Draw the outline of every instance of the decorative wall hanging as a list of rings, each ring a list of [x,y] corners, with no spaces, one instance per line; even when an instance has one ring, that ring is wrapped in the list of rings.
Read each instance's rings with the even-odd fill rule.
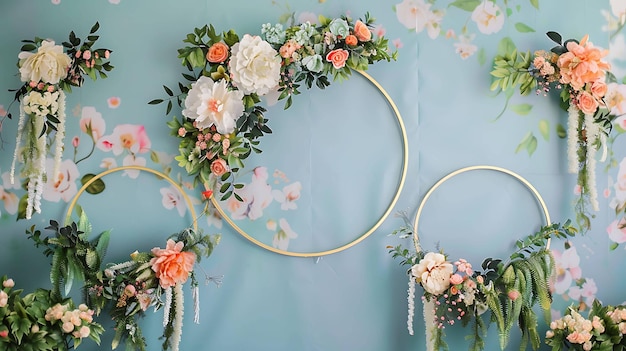
[[[315,85],[322,90],[330,85],[329,75],[335,80],[348,79],[353,70],[364,71],[371,64],[383,60],[396,60],[396,52],[390,53],[387,39],[383,36],[375,37],[371,29],[375,20],[367,13],[363,19],[354,21],[346,16],[333,19],[320,16],[317,27],[309,22],[284,28],[282,24],[264,24],[261,28],[261,36],[245,34],[240,38],[232,29],[218,34],[212,25],[196,28],[182,41],[189,45],[178,50],[178,56],[190,73],[183,73],[184,82],[178,84],[179,93],[175,95],[171,88],[163,86],[169,98],[152,100],[148,104],[159,104],[167,101],[166,114],[170,114],[174,99],[182,110],[182,118],[175,117],[168,123],[173,135],[181,139],[179,145],[179,154],[176,159],[194,179],[194,185],[203,184],[213,192],[219,192],[221,201],[234,195],[238,200],[243,201],[236,191],[244,185],[234,183],[234,174],[244,167],[243,161],[253,152],[260,153],[259,138],[272,131],[264,114],[267,110],[260,105],[262,96],[269,94],[279,94],[278,100],[285,100],[285,110],[291,106],[293,95],[299,95],[302,83],[308,89]]]
[[[577,185],[580,194],[575,206],[578,226],[584,231],[590,229],[590,212],[599,210],[597,195],[595,171],[597,150],[603,149],[602,162],[606,157],[606,138],[610,134],[615,116],[611,115],[605,100],[608,82],[615,82],[615,77],[609,72],[610,66],[603,58],[608,55],[608,51],[595,47],[589,40],[587,35],[580,40],[570,39],[563,41],[561,35],[555,32],[548,32],[547,36],[558,45],[548,51],[542,50],[522,53],[513,48],[506,48],[494,58],[494,67],[491,73],[494,79],[490,89],[504,92],[509,99],[517,87],[522,95],[527,95],[533,92],[546,97],[551,90],[560,91],[561,108],[568,112],[567,128],[563,132],[567,139],[568,172],[577,174]]]
[[[11,184],[15,182],[15,168],[18,161],[23,164],[20,176],[26,178],[27,195],[20,200],[20,207],[25,207],[25,218],[30,219],[33,212],[41,213],[40,202],[44,184],[49,177],[53,177],[55,181],[60,177],[59,166],[64,146],[66,116],[65,107],[65,92],[72,92],[72,87],[82,87],[85,75],[96,81],[98,76],[103,79],[107,77],[106,73],[114,68],[108,61],[111,50],[103,48],[92,49],[99,36],[95,34],[99,28],[97,21],[85,40],[78,39],[72,30],[69,35],[69,40],[57,46],[53,40],[38,38],[23,41],[18,63],[21,81],[25,83],[16,91],[14,102],[19,101],[19,117],[15,149],[10,174]],[[54,145],[52,168],[47,157]],[[6,117],[11,118],[10,112]]]
[[[199,323],[199,283],[193,268],[204,257],[209,257],[215,246],[219,243],[220,235],[204,235],[197,227],[195,212],[191,200],[177,183],[166,175],[155,170],[139,166],[125,166],[107,170],[95,176],[84,184],[70,203],[65,217],[68,224],[75,207],[80,217],[78,224],[74,223],[61,230],[52,222],[51,228],[56,230],[57,236],[41,239],[39,233],[30,235],[37,245],[47,246],[46,254],[54,256],[51,274],[54,289],[60,296],[61,284],[65,285],[65,294],[69,293],[73,279],[83,280],[86,301],[86,305],[93,309],[98,316],[105,309],[115,323],[115,335],[111,345],[114,350],[124,341],[128,350],[146,350],[147,345],[138,322],[148,308],[154,307],[155,311],[163,308],[164,314],[163,349],[178,351],[181,338],[183,315],[183,284],[190,279],[194,304],[194,322]],[[132,252],[128,261],[101,267],[110,235],[107,231],[92,239],[88,238],[92,228],[81,207],[77,206],[77,201],[81,194],[94,182],[106,175],[123,170],[137,170],[151,173],[162,179],[166,180],[181,193],[193,218],[193,225],[169,237],[165,248],[155,247],[149,252]],[[215,279],[207,277],[207,281]]]
[[[318,256],[340,251],[356,244],[373,232],[389,214],[398,197],[403,184],[408,160],[405,130],[398,111],[389,96],[374,79],[364,73],[369,65],[379,61],[396,59],[396,52],[391,53],[386,38],[373,35],[374,19],[367,13],[362,20],[354,20],[346,16],[331,19],[319,16],[319,26],[308,22],[297,25],[263,24],[260,36],[245,35],[241,38],[232,30],[218,34],[212,26],[197,28],[182,41],[189,45],[178,50],[178,56],[189,72],[182,74],[186,81],[177,85],[181,93],[175,94],[171,88],[163,86],[169,98],[151,100],[150,105],[167,102],[166,115],[171,113],[174,99],[182,109],[182,118],[175,117],[168,124],[173,135],[180,138],[178,162],[194,179],[194,185],[205,185],[204,198],[220,193],[219,200],[226,200],[232,196],[243,203],[247,200],[237,191],[245,186],[235,182],[235,174],[245,166],[243,162],[252,152],[260,153],[259,138],[272,131],[264,114],[267,110],[260,105],[262,96],[276,95],[278,100],[285,100],[285,110],[292,105],[292,96],[300,94],[301,85],[323,89],[330,85],[329,75],[335,80],[348,79],[354,70],[362,75],[378,88],[392,107],[400,125],[403,144],[403,168],[397,191],[380,220],[360,238],[333,250],[306,253],[281,250],[262,243],[248,235],[228,218],[214,197],[212,201],[222,216],[240,233],[255,244],[275,252],[295,256]]]
[[[467,338],[470,342],[469,349],[473,351],[484,349],[488,323],[495,322],[499,333],[500,348],[504,350],[508,343],[511,330],[514,324],[518,324],[522,335],[520,350],[525,350],[529,343],[533,349],[537,349],[541,343],[537,328],[537,316],[533,309],[538,302],[548,324],[549,322],[551,299],[548,281],[554,265],[549,246],[551,238],[565,238],[575,235],[576,231],[568,221],[562,225],[550,223],[550,217],[544,201],[536,189],[525,179],[512,171],[495,166],[479,165],[459,169],[445,176],[428,190],[418,208],[413,226],[405,213],[401,213],[406,224],[392,233],[413,240],[413,251],[402,246],[388,247],[393,258],[402,258],[401,264],[410,266],[408,271],[409,279],[408,300],[409,304],[407,325],[409,333],[413,335],[413,323],[415,283],[419,283],[424,290],[422,297],[424,318],[426,330],[427,351],[448,349],[444,339],[444,326],[460,323],[464,326],[471,324],[472,332]],[[444,182],[457,175],[476,170],[492,170],[512,176],[532,192],[543,212],[546,223],[539,231],[515,242],[515,250],[506,260],[487,258],[482,262],[481,270],[476,270],[471,263],[461,257],[452,263],[443,251],[426,253],[421,247],[418,228],[420,216],[428,199]],[[481,316],[489,310],[491,317]]]

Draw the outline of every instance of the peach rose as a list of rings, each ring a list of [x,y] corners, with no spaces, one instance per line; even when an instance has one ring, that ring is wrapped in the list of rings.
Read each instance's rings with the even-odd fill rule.
[[[364,23],[359,20],[357,20],[354,27],[354,34],[358,39],[358,40],[363,42],[371,40],[372,33],[371,32]]]
[[[348,51],[344,49],[336,49],[331,51],[326,55],[326,59],[327,61],[332,63],[335,69],[339,69],[344,67],[349,55]]]
[[[218,177],[228,172],[229,168],[225,160],[220,158],[218,158],[212,162],[210,168],[211,168],[211,172],[214,174]]]
[[[217,42],[210,47],[206,55],[207,61],[211,63],[219,63],[224,62],[228,58],[229,52],[229,47],[225,44],[221,42]]]
[[[599,99],[605,96],[608,88],[606,83],[602,81],[594,81],[591,85],[591,92],[595,98]]]
[[[196,257],[193,252],[186,251],[182,251],[184,244],[183,242],[175,242],[171,239],[168,239],[165,250],[157,247],[152,249],[153,258],[151,259],[150,264],[157,277],[162,288],[166,289],[178,283],[183,283],[187,280],[195,262]]]
[[[586,114],[591,114],[595,113],[598,108],[599,104],[596,98],[594,98],[589,92],[583,91],[578,95],[576,104],[579,109]]]
[[[354,35],[348,35],[345,39],[345,43],[350,46],[355,46],[358,44],[358,40],[356,36]]]

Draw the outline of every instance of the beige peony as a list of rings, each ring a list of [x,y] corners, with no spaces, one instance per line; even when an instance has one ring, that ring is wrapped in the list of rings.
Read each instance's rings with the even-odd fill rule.
[[[417,282],[421,284],[424,290],[434,295],[441,295],[450,285],[450,278],[453,273],[453,265],[447,261],[444,255],[436,252],[428,252],[419,262],[411,268],[412,275],[415,277]]]
[[[227,81],[220,79],[217,83],[208,77],[202,76],[193,84],[184,103],[186,108],[181,113],[186,117],[195,120],[199,129],[205,129],[215,125],[219,134],[227,134],[233,132],[236,126],[236,120],[244,113],[244,106],[242,100],[244,94],[240,91],[232,91],[228,89]]]
[[[28,52],[22,52],[18,54],[21,78],[22,82],[28,82],[32,81],[37,82],[41,81],[50,84],[58,84],[60,80],[65,78],[72,61],[70,57],[63,52],[63,47],[59,45],[55,45],[54,41],[50,41],[44,40],[36,53]]]
[[[278,85],[280,76],[281,58],[276,50],[267,42],[263,40],[258,36],[253,36],[246,34],[239,42],[232,46],[231,51],[231,58],[229,62],[229,69],[235,86],[246,94],[255,93],[260,96],[265,95]]]

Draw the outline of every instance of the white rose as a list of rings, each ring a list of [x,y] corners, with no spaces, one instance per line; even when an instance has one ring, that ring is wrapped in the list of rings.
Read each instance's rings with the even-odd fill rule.
[[[185,108],[181,113],[186,117],[195,120],[199,129],[205,129],[215,125],[219,134],[227,134],[233,132],[236,126],[236,121],[244,112],[243,98],[244,94],[238,90],[232,91],[228,89],[227,82],[222,79],[217,82],[208,77],[202,76],[194,83],[185,100]]]
[[[22,52],[18,55],[20,68],[21,80],[24,82],[32,81],[37,82],[42,81],[49,84],[57,84],[62,79],[66,77],[68,69],[72,61],[70,57],[63,52],[63,47],[59,45],[55,45],[54,41],[50,41],[44,40],[36,53],[28,52]]]
[[[447,262],[445,256],[442,254],[434,252],[428,252],[419,263],[413,266],[411,270],[413,275],[426,291],[434,295],[441,295],[450,285],[450,278],[453,273],[453,265],[449,262]]]
[[[276,51],[269,43],[263,40],[258,36],[253,36],[246,34],[239,42],[232,46],[231,51],[232,54],[229,63],[229,67],[232,79],[238,89],[242,90],[245,95],[255,93],[260,96],[266,94],[278,84],[280,76],[281,58]]]

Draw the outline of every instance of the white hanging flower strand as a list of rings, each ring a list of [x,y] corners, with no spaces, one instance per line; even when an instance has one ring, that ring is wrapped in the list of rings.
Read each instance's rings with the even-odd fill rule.
[[[414,335],[413,322],[414,312],[415,306],[414,302],[415,296],[415,278],[409,273],[408,291],[407,302],[408,300],[408,305],[407,328],[410,335]]]
[[[172,348],[172,351],[179,351],[179,345],[181,340],[183,323],[184,308],[183,303],[183,291],[181,283],[177,283],[174,287],[175,291],[174,290],[175,308],[175,313],[173,323],[173,332],[171,344]]]
[[[435,304],[433,300],[430,300],[422,296],[423,308],[423,313],[425,325],[425,330],[427,351],[435,351],[435,343],[438,326],[436,319]]]
[[[163,323],[163,327],[167,326],[169,322],[169,318],[172,301],[172,291],[171,287],[169,287],[165,289],[165,301],[164,308]]]
[[[574,104],[570,104],[568,111],[567,136],[567,146],[568,168],[568,172],[574,174],[579,171],[579,163],[577,154],[577,150],[579,141],[578,134],[579,114],[579,110]]]
[[[65,112],[66,108],[65,103],[65,93],[59,89],[57,117],[59,119],[59,123],[57,125],[57,130],[55,134],[55,142],[54,165],[52,174],[54,182],[58,180],[58,175],[64,147],[63,148],[63,143],[65,136],[65,132],[66,116]]]

